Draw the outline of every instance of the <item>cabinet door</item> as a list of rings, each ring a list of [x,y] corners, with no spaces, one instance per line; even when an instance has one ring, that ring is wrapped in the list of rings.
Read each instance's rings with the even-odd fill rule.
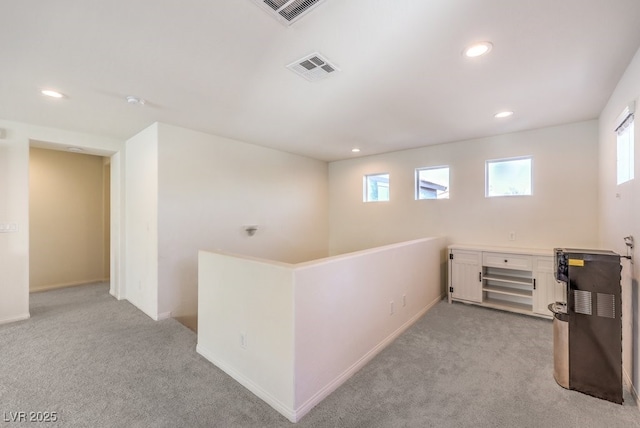
[[[565,300],[562,283],[558,283],[555,279],[553,272],[553,257],[537,257],[534,261],[534,269],[535,287],[533,291],[533,312],[537,314],[545,315],[550,317],[554,315],[548,309],[548,304],[556,302],[564,302]]]
[[[481,264],[481,253],[473,251],[451,250],[454,259],[449,259],[450,273],[449,290],[450,298],[481,303],[482,299]]]

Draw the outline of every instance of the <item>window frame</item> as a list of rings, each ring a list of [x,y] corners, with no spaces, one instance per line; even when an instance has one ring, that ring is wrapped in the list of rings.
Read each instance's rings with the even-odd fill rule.
[[[534,166],[533,155],[527,155],[523,156],[520,156],[503,158],[491,159],[485,161],[485,198],[506,197],[516,197],[533,196],[534,192],[533,179],[533,174]],[[489,185],[489,174],[490,170],[489,165],[504,162],[519,161],[522,160],[529,160],[529,193],[517,194],[490,194]]]
[[[437,166],[422,167],[415,168],[414,186],[414,197],[416,201],[421,200],[439,200],[450,199],[450,177],[451,167],[448,165],[441,165]],[[420,172],[428,170],[437,170],[439,169],[447,169],[447,188],[446,186],[447,193],[447,197],[438,197],[436,192],[436,197],[432,198],[424,198],[420,197]],[[434,183],[434,184],[438,185],[438,183]]]
[[[366,174],[363,177],[363,203],[378,202],[390,202],[390,173],[386,172],[382,173],[378,173]],[[379,177],[381,176],[386,176],[387,180],[387,199],[369,199],[369,179],[375,177]]]
[[[635,118],[631,113],[620,125],[616,130],[616,185],[621,185],[635,179],[635,164],[634,160],[635,152]],[[625,159],[622,159],[626,165],[626,170],[627,174],[622,177],[621,172],[621,148],[623,141],[622,137],[626,138],[624,142],[626,146],[624,151]],[[620,132],[619,129],[623,127],[625,128]]]

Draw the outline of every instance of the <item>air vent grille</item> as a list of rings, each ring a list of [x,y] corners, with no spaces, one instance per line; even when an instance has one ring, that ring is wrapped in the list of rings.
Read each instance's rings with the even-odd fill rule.
[[[330,63],[326,58],[317,52],[306,56],[288,65],[287,68],[288,68],[306,79],[310,81],[314,81],[322,79],[328,76],[332,73],[339,70],[335,65]]]
[[[597,293],[597,316],[615,319],[615,295],[601,293]]]
[[[268,12],[282,23],[288,26],[299,19],[314,8],[327,0],[252,0],[255,3]]]
[[[575,307],[575,312],[578,313],[588,315],[592,315],[592,300],[591,293],[587,291],[579,290],[574,291]]]
[[[293,2],[279,11],[279,14],[284,17],[287,21],[291,21],[309,9],[317,3],[318,3],[322,0],[298,0]]]
[[[264,0],[264,3],[271,7],[272,9],[276,11],[281,8],[284,4],[288,3],[291,0]]]
[[[308,70],[311,70],[317,67],[315,64],[308,60],[301,62],[300,65],[301,66]]]

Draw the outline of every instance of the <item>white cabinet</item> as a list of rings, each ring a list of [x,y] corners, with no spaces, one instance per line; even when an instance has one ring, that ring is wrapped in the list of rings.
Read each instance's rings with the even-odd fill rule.
[[[481,253],[476,251],[452,250],[450,253],[450,273],[449,290],[450,300],[453,299],[480,303],[482,299],[481,274],[480,262],[481,258]]]
[[[524,313],[531,312],[532,304],[534,279],[531,269],[532,261],[530,255],[519,255],[505,253],[483,252],[483,304],[490,307]]]
[[[553,259],[551,250],[532,250],[453,245],[449,247],[449,301],[462,301],[514,312],[551,318],[553,314],[547,309],[548,304],[558,301],[566,301],[561,284],[556,282],[553,273]]]
[[[514,254],[499,252],[483,252],[483,266],[507,269],[524,270],[531,270],[532,264],[531,256],[520,254]]]

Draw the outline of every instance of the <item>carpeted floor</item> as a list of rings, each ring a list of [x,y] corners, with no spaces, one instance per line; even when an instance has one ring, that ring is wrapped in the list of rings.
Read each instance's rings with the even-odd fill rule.
[[[10,422],[23,412],[56,412],[58,422],[43,425],[54,427],[289,427],[294,426],[278,413],[195,352],[196,334],[173,319],[155,322],[127,302],[117,301],[109,295],[106,283],[31,294],[31,320],[0,326],[0,427],[36,426],[44,424]],[[315,408],[296,425],[304,427],[640,427],[640,412],[628,393],[622,406],[559,387],[552,378],[552,330],[550,321],[470,306],[441,302],[351,379]]]

